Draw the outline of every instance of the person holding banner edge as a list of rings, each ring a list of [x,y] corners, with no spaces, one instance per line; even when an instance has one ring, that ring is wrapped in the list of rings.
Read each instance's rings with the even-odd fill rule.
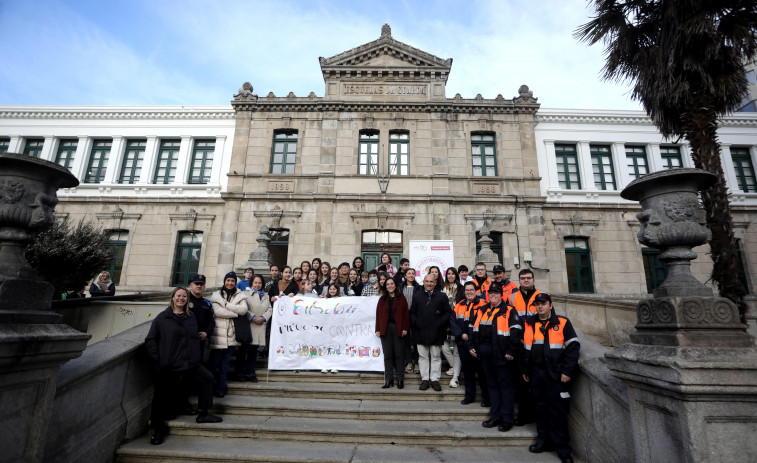
[[[396,283],[393,279],[388,279],[385,284],[385,290],[377,303],[376,314],[376,335],[381,339],[382,349],[384,356],[384,366],[385,384],[381,387],[385,389],[394,386],[393,377],[396,372],[398,390],[404,388],[404,358],[405,354],[404,343],[405,338],[408,333],[410,324],[408,303],[402,292],[398,290]]]

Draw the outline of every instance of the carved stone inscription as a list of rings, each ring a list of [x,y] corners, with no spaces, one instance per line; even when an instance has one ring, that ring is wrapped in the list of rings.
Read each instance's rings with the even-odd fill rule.
[[[474,182],[472,186],[472,193],[475,195],[496,195],[500,194],[500,185],[496,183],[492,183]]]
[[[294,192],[294,181],[284,181],[278,180],[280,181],[268,181],[267,192]]]
[[[428,85],[398,84],[352,84],[344,83],[342,86],[342,94],[360,96],[369,95],[387,95],[391,96],[395,95],[400,96],[406,95],[424,96],[428,95]]]

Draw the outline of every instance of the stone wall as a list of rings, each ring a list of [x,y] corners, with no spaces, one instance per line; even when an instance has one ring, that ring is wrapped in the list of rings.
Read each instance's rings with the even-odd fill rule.
[[[579,331],[581,350],[579,361],[580,372],[571,389],[572,398],[569,419],[572,446],[575,454],[587,463],[616,463],[633,462],[635,455],[627,388],[623,382],[613,376],[607,366],[603,355],[610,350],[600,345]]]
[[[151,323],[147,322],[86,348],[82,356],[61,366],[45,450],[44,461],[79,462],[93,463],[113,461],[115,451],[122,442],[146,433],[153,392],[153,383],[148,370],[144,342]]]

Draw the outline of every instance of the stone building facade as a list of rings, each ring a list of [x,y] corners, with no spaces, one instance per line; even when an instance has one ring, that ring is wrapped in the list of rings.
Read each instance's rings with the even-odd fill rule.
[[[215,285],[228,270],[243,267],[259,244],[261,226],[267,227],[266,239],[277,263],[297,264],[317,256],[336,264],[361,255],[372,263],[381,251],[408,256],[410,240],[452,239],[456,264],[475,264],[481,229],[493,239],[492,248],[508,269],[534,268],[539,287],[551,291],[639,297],[665,275],[652,250],[642,250],[635,237],[637,205],[621,199],[618,192],[640,174],[691,163],[685,144],[663,140],[643,112],[543,110],[527,86],[512,90],[513,97],[447,97],[446,83],[452,63],[393,39],[387,25],[377,40],[320,61],[325,87],[323,96],[260,95],[246,82],[226,107],[45,108],[33,107],[0,107],[0,147],[65,163],[73,145],[70,168],[82,181],[80,187],[60,193],[59,212],[72,218],[90,217],[111,231],[123,257],[119,285],[125,290],[160,290],[185,281],[187,274],[199,269]],[[754,165],[757,158],[757,116],[741,113],[723,120],[719,132],[740,247],[745,280],[753,291],[751,275],[757,275],[757,235],[751,227],[757,211]],[[693,267],[699,279],[706,281],[710,266],[703,248]]]

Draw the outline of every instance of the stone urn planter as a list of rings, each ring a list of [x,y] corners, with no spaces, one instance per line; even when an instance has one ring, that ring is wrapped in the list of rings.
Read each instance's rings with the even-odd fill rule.
[[[625,199],[639,201],[643,212],[637,214],[641,227],[637,237],[640,243],[662,251],[658,258],[667,264],[667,276],[663,284],[654,290],[652,299],[640,301],[637,307],[637,332],[630,335],[633,342],[641,344],[723,346],[747,346],[751,342],[740,319],[737,307],[728,299],[713,296],[713,291],[691,275],[690,262],[698,256],[691,248],[708,243],[712,234],[705,225],[705,213],[699,202],[699,191],[715,183],[717,178],[714,174],[698,169],[685,168],[660,171],[642,177],[629,184],[620,194]]]
[[[29,156],[9,153],[0,153],[0,322],[11,322],[34,323],[35,318],[39,323],[46,323],[59,316],[48,311],[53,290],[52,285],[37,280],[37,274],[29,265],[24,255],[26,246],[33,240],[34,233],[46,230],[51,227],[55,219],[53,212],[58,202],[56,191],[60,188],[69,188],[77,186],[80,182],[67,169],[54,163]]]

